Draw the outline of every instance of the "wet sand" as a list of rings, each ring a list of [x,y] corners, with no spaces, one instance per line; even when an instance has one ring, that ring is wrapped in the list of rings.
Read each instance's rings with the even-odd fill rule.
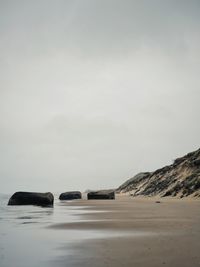
[[[64,204],[73,208],[79,207],[84,210],[84,214],[76,214],[82,218],[74,222],[54,224],[49,227],[56,230],[63,230],[67,236],[68,231],[84,231],[88,238],[81,239],[77,242],[62,247],[63,252],[68,250],[68,257],[63,256],[55,260],[52,265],[65,266],[80,266],[84,267],[89,266],[99,267],[110,266],[119,266],[158,267],[162,266],[179,267],[200,267],[200,201],[189,199],[175,199],[165,198],[161,199],[147,198],[133,198],[126,196],[119,196],[114,200],[82,200]],[[103,233],[97,238],[90,238],[90,232],[96,232]],[[160,204],[155,202],[160,200]],[[72,252],[69,256],[69,250]]]

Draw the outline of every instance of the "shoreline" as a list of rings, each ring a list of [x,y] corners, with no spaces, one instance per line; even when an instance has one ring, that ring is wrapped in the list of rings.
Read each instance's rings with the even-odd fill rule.
[[[80,238],[79,242],[66,245],[65,250],[72,249],[76,256],[57,258],[55,263],[59,266],[65,266],[67,260],[69,267],[74,266],[96,266],[100,267],[109,266],[121,266],[158,267],[162,266],[179,267],[195,267],[200,266],[199,246],[200,238],[199,223],[200,225],[200,214],[199,209],[200,205],[200,201],[191,199],[153,198],[132,198],[124,196],[119,196],[114,200],[85,200],[70,202],[66,202],[66,206],[77,208],[84,210],[84,214],[75,214],[82,217],[80,221],[53,224],[48,228],[58,231],[62,229],[63,233],[70,231],[83,231],[88,238],[84,239]],[[102,233],[99,237],[89,238],[92,231]],[[159,199],[160,203],[156,203]]]

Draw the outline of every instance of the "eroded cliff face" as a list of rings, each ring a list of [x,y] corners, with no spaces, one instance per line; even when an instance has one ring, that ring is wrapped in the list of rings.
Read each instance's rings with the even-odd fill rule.
[[[153,172],[140,173],[128,180],[120,186],[117,190],[117,192],[122,193],[128,192],[135,196],[141,195],[150,196],[155,196],[157,195],[162,197],[169,196],[185,197],[189,196],[200,197],[200,148],[199,150],[189,153],[182,157],[175,160],[173,164],[164,167]]]

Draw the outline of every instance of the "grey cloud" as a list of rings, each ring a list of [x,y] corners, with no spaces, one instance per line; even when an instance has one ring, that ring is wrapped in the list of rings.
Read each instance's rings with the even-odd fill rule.
[[[70,51],[80,56],[91,57],[100,57],[104,56],[109,57],[113,55],[119,57],[136,49],[145,44],[156,46],[171,50],[175,50],[175,54],[181,49],[185,49],[185,39],[192,29],[198,30],[198,19],[200,6],[198,1],[160,1],[156,0],[152,1],[115,1],[111,0],[107,1],[56,1],[44,1],[11,1],[7,4],[2,5],[1,30],[3,42],[5,46],[10,46],[10,52],[18,50],[20,56],[41,56],[44,54],[55,53],[58,49],[70,54]],[[11,41],[15,38],[15,42]]]
[[[0,32],[1,36],[0,51],[0,156],[1,163],[0,176],[3,186],[1,191],[11,191],[17,189],[47,190],[75,189],[113,187],[118,186],[127,176],[131,176],[140,171],[150,171],[170,163],[172,159],[198,147],[200,129],[198,122],[200,91],[199,74],[199,46],[200,36],[199,1],[140,1],[120,1],[116,0],[98,1],[85,0],[61,1],[5,1],[1,0],[0,5]]]

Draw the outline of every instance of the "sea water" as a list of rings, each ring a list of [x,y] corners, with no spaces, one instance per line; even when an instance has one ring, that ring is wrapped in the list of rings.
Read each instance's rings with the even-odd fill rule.
[[[107,212],[104,210],[95,210],[90,208],[90,203],[88,200],[88,205],[81,206],[75,205],[71,205],[71,201],[59,201],[58,195],[55,195],[54,207],[24,206],[9,206],[7,205],[10,195],[0,194],[0,267],[51,267],[58,266],[63,267],[82,266],[82,259],[80,255],[81,250],[77,250],[77,247],[83,247],[87,242],[93,239],[109,238],[123,236],[137,236],[148,235],[151,233],[146,233],[134,231],[119,231],[100,229],[81,229],[81,226],[76,229],[72,229],[65,227],[53,227],[69,223],[91,222],[84,214],[92,213]],[[79,266],[76,263],[76,258],[81,258]]]
[[[61,231],[52,229],[48,227],[56,223],[72,222],[81,220],[80,216],[84,213],[84,210],[78,207],[71,207],[55,199],[54,207],[50,208],[35,206],[8,206],[7,204],[10,196],[5,194],[0,194],[0,267],[13,267],[11,266],[20,267],[43,267],[50,266],[51,261],[52,261],[62,253],[63,253],[67,256],[68,251],[63,252],[63,251],[59,249],[62,245],[77,242],[82,238],[84,238],[84,233],[80,231],[70,230],[71,231],[61,230]],[[72,255],[72,250],[68,252]]]
[[[69,262],[75,257],[78,252],[74,250],[76,243],[85,242],[89,239],[106,237],[118,235],[118,233],[94,230],[66,229],[54,229],[53,225],[85,221],[83,214],[88,212],[89,206],[76,206],[70,205],[70,202],[63,202],[58,200],[58,195],[55,195],[54,207],[25,206],[9,206],[7,205],[10,195],[0,194],[0,267],[51,267],[58,263],[57,259],[64,257],[68,263],[63,266],[71,266]],[[90,210],[90,213],[100,211]]]

